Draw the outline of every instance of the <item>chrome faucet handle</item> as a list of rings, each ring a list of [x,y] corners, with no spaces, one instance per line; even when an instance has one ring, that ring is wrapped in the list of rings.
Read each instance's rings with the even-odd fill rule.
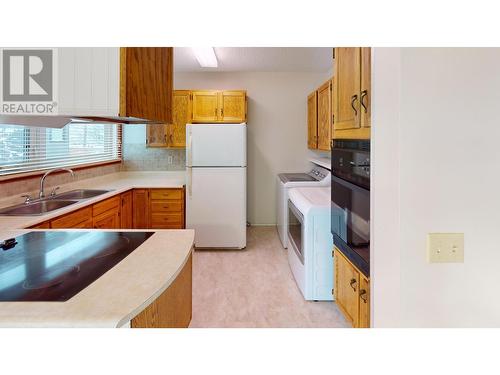
[[[54,198],[56,196],[56,192],[59,188],[60,190],[60,187],[56,187],[53,189],[52,190],[50,194],[50,198]]]
[[[30,195],[22,195],[21,197],[25,198],[24,204],[28,204],[31,203],[32,199]]]

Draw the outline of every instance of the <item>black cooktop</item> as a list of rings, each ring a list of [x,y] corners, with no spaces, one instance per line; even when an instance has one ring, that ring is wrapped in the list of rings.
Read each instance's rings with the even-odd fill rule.
[[[15,238],[16,245],[5,250],[0,249],[0,301],[66,301],[75,295],[96,280],[126,257],[151,236],[155,232],[113,232],[91,231],[51,231],[46,232],[31,232]]]

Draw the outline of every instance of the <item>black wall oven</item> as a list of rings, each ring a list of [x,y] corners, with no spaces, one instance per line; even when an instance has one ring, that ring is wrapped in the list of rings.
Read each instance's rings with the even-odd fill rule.
[[[370,230],[370,140],[334,140],[331,156],[332,177],[331,186],[331,229],[335,244],[365,275],[369,276]]]

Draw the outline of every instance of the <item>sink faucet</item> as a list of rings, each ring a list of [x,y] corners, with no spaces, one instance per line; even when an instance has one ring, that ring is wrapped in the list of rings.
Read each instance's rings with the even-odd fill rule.
[[[41,199],[45,197],[44,190],[44,183],[47,176],[53,172],[64,171],[71,173],[71,174],[74,179],[74,174],[73,170],[66,168],[56,168],[46,172],[42,177],[40,181],[40,187],[39,198]]]

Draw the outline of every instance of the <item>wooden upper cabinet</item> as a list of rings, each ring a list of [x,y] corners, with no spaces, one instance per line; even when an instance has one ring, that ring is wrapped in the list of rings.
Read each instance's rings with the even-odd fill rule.
[[[360,95],[361,111],[361,127],[366,128],[371,126],[371,48],[363,47],[365,48],[361,48],[361,91]]]
[[[195,122],[205,123],[216,122],[219,120],[218,91],[214,90],[198,90],[192,92],[192,121]]]
[[[168,143],[169,139],[168,136],[168,129],[169,125],[163,124],[152,124],[150,125],[146,125],[146,143],[148,147],[168,147]]]
[[[246,99],[246,92],[242,90],[226,90],[222,91],[214,90],[194,90],[192,93],[192,123],[240,123],[246,121],[247,104]]]
[[[331,134],[331,118],[332,120],[331,111],[331,103],[332,83],[331,79],[322,85],[317,91],[317,99],[318,103],[317,108],[317,149],[326,151],[330,150]]]
[[[175,90],[173,95],[173,124],[169,126],[168,143],[170,147],[186,147],[186,124],[191,122],[192,114],[191,92],[188,90]]]
[[[317,129],[317,91],[314,91],[308,96],[307,101],[307,117],[308,139],[308,149],[317,149],[317,140],[318,136]]]
[[[173,47],[167,47],[156,48],[146,47],[126,47],[120,49],[120,115],[137,117],[160,122],[167,124],[172,124],[173,65]]]
[[[360,127],[359,119],[360,115],[360,91],[361,69],[361,48],[337,48],[335,54],[335,66],[336,90],[334,104],[334,130],[356,129]]]
[[[223,91],[219,93],[219,107],[220,115],[219,120],[226,123],[241,123],[246,121],[246,93],[243,91]]]
[[[336,81],[334,93],[333,107],[334,113],[334,122],[333,127],[334,131],[333,138],[370,139],[371,115],[371,48],[349,47],[351,48],[335,48],[335,73]]]

